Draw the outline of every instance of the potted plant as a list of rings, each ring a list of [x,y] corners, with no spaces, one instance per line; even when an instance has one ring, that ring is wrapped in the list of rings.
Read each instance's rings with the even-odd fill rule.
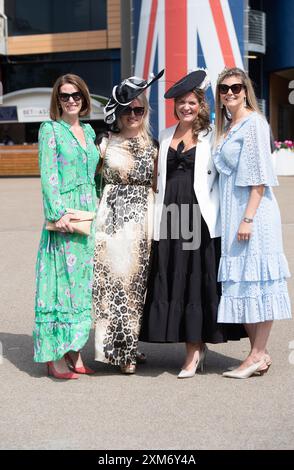
[[[286,140],[284,141],[275,141],[275,150],[273,154],[275,169],[277,175],[283,176],[290,175],[294,175],[294,141],[290,140]]]
[[[276,141],[274,142],[275,146],[275,151],[279,151],[283,149],[294,151],[294,141],[290,140],[289,140],[282,141]]]

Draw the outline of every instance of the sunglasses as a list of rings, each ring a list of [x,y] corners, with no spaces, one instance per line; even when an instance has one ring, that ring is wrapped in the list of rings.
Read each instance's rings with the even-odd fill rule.
[[[220,84],[218,85],[219,93],[224,95],[227,94],[230,88],[233,94],[238,94],[242,91],[240,90],[247,88],[241,83],[237,83],[230,86],[225,84]]]
[[[59,93],[59,97],[62,102],[68,102],[70,99],[71,96],[76,103],[82,99],[82,94],[79,92],[75,92],[70,94],[68,93]]]
[[[144,114],[145,108],[143,107],[137,107],[131,108],[133,107],[128,106],[120,113],[123,115],[131,115],[133,111],[134,113],[134,115],[137,116],[143,116]]]

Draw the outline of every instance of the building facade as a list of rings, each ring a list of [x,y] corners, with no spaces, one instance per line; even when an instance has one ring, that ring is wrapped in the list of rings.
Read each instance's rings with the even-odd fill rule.
[[[265,111],[269,119],[274,136],[277,140],[294,140],[294,93],[290,94],[294,88],[294,2],[290,0],[250,0],[249,4],[252,12],[251,25],[249,23],[249,32],[255,41],[249,52],[249,72],[257,88],[258,96],[265,102]],[[262,22],[260,13],[263,17]]]
[[[36,142],[39,123],[48,117],[48,102],[52,86],[57,77],[65,73],[75,73],[84,78],[88,85],[93,98],[94,110],[90,118],[97,131],[102,125],[102,107],[114,84],[128,75],[135,73],[146,78],[150,73],[165,68],[165,78],[149,90],[155,137],[161,128],[171,124],[171,111],[162,98],[165,89],[175,80],[196,67],[207,67],[213,86],[208,93],[212,109],[214,104],[213,90],[219,72],[225,66],[239,66],[248,71],[253,81],[260,104],[270,122],[275,139],[294,139],[294,1],[288,0],[41,0],[0,0],[0,78],[3,88],[3,102],[0,108],[0,142],[9,135],[15,144]]]
[[[113,86],[120,78],[120,0],[41,0],[0,0],[0,77],[3,88],[3,102],[0,108],[0,118],[2,122],[0,133],[0,142],[7,132],[15,144],[36,142],[39,123],[48,117],[48,108],[51,89],[58,76],[68,73],[74,73],[82,77],[88,85],[93,99],[94,111],[90,118],[94,127],[98,129],[103,119],[102,107]]]

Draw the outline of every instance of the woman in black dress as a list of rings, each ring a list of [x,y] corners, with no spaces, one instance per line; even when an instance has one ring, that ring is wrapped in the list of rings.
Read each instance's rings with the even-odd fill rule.
[[[186,359],[178,378],[185,378],[194,376],[198,367],[202,370],[207,350],[205,343],[219,343],[246,335],[239,326],[217,324],[217,312],[220,295],[220,286],[217,282],[217,273],[220,255],[220,227],[218,181],[217,173],[213,163],[211,153],[212,135],[209,119],[209,111],[205,96],[205,90],[208,84],[207,76],[205,70],[197,70],[181,79],[166,92],[165,98],[174,98],[174,113],[179,122],[177,125],[163,131],[160,137],[160,147],[154,223],[154,242],[152,260],[140,340],[150,342],[186,342]]]

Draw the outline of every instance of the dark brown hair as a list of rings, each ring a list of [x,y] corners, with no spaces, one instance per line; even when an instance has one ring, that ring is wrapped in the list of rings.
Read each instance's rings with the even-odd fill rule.
[[[202,131],[207,131],[207,134],[211,130],[210,123],[210,117],[209,106],[206,100],[205,91],[198,89],[190,90],[196,97],[198,101],[199,105],[199,110],[197,116],[193,122],[192,125],[193,140],[196,141],[198,134]],[[174,100],[174,116],[178,121],[179,119],[176,112],[176,102],[184,96],[190,92],[178,97]]]
[[[82,106],[80,111],[79,116],[85,116],[91,113],[91,101],[88,87],[87,86],[83,79],[76,75],[72,74],[67,74],[59,77],[56,81],[53,87],[51,98],[50,107],[50,118],[55,121],[61,118],[62,110],[59,99],[59,95],[60,87],[65,84],[71,84],[77,87],[78,91],[82,94]]]

